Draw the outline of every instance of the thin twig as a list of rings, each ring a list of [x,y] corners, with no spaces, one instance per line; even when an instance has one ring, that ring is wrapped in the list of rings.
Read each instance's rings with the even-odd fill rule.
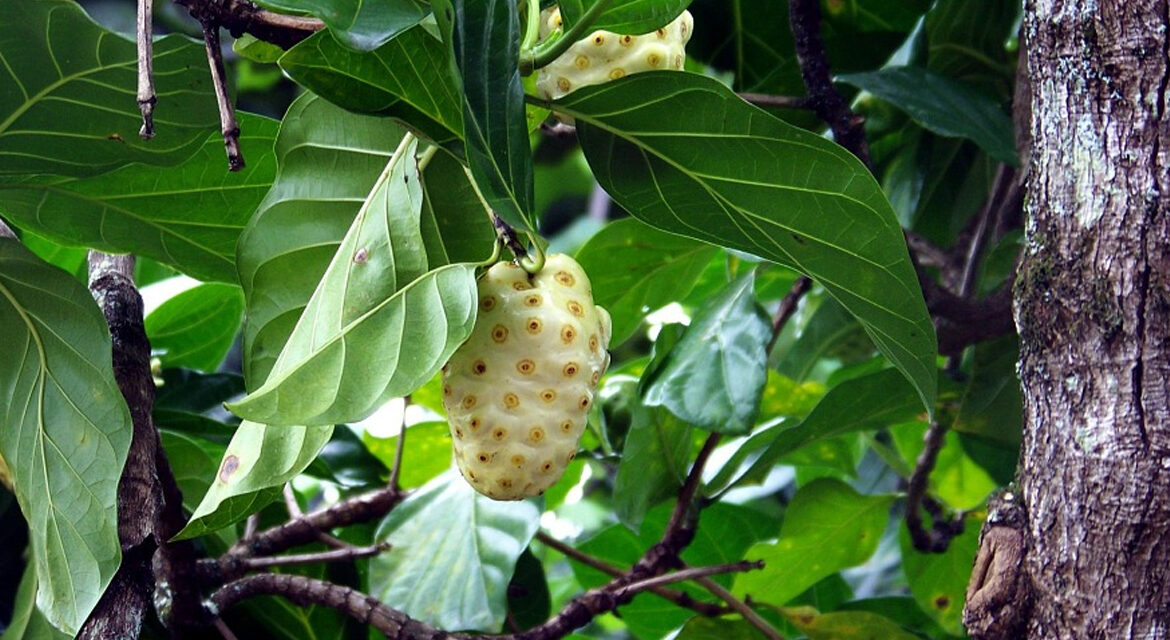
[[[246,558],[241,560],[243,566],[248,570],[266,569],[271,567],[327,563],[331,562],[348,561],[375,556],[391,548],[389,543],[384,542],[373,545],[361,547],[353,546],[345,548],[319,552],[278,556]]]
[[[822,26],[820,0],[789,0],[789,19],[802,78],[808,93],[808,105],[830,128],[837,143],[851,152],[872,172],[872,168],[864,128],[864,119],[853,113],[848,104],[833,85],[827,56],[821,31]]]
[[[144,139],[154,138],[153,110],[157,101],[153,79],[153,0],[138,0],[136,33],[138,65],[137,100],[142,118],[142,125],[140,129],[140,137]]]
[[[667,532],[682,527],[684,521],[693,517],[693,508],[694,499],[701,481],[703,469],[709,457],[716,447],[721,439],[721,434],[712,433],[705,441],[680,491],[678,501],[667,526]]]
[[[225,640],[238,640],[237,636],[235,635],[222,619],[218,617],[214,619],[213,624]]]
[[[811,287],[811,279],[801,274],[795,281],[790,290],[782,300],[773,318],[772,325],[772,334],[767,347],[766,353],[771,353],[784,326],[795,312],[798,302]]]
[[[952,539],[963,532],[964,518],[947,519],[939,510],[932,509],[933,523],[931,530],[927,530],[923,525],[921,511],[929,483],[929,476],[935,465],[939,452],[944,444],[947,427],[944,423],[936,421],[931,423],[924,437],[924,448],[918,459],[908,482],[905,520],[913,545],[917,550],[928,553],[941,553],[946,551]]]
[[[248,540],[254,537],[258,529],[259,521],[259,513],[254,513],[247,518],[243,535],[242,540]]]
[[[735,597],[732,593],[709,577],[699,577],[694,579],[695,582],[726,602],[730,608],[737,612],[750,624],[756,628],[766,637],[770,640],[786,640],[780,633],[743,601]]]
[[[400,477],[405,447],[405,435],[407,431],[405,421],[405,412],[410,403],[409,397],[404,399],[403,411],[403,415],[399,425],[399,431],[394,460],[390,473],[387,485],[390,489],[396,490],[400,490]]]
[[[287,49],[324,28],[324,23],[315,18],[286,15],[260,9],[247,0],[219,0],[215,2],[208,2],[204,0],[175,0],[176,3],[187,8],[193,17],[201,21],[205,16],[227,29],[235,38],[247,32],[259,39]]]
[[[556,550],[566,556],[609,575],[615,577],[626,575],[627,571],[618,568],[552,537],[542,531],[538,531],[535,538],[546,546]],[[685,591],[667,589],[662,587],[655,587],[648,590],[652,593],[669,601],[679,606],[691,609],[705,616],[716,617],[730,612],[729,608],[697,600]]]
[[[621,599],[630,594],[634,594],[660,586],[719,574],[748,571],[762,569],[765,564],[761,561],[742,561],[733,563],[701,567],[693,567],[637,581],[613,592],[615,597]]]
[[[299,518],[304,515],[302,510],[301,510],[291,483],[286,483],[283,488],[283,495],[287,510],[291,519]],[[355,546],[323,531],[317,533],[317,538],[320,542],[336,549],[355,549]]]
[[[812,107],[808,98],[747,92],[738,93],[740,98],[756,106],[763,107],[798,109],[811,109]]]
[[[228,93],[219,35],[219,24],[209,17],[204,17],[201,21],[212,81],[216,95],[225,147],[230,171],[239,171],[246,165],[239,145],[240,131],[232,103]]]

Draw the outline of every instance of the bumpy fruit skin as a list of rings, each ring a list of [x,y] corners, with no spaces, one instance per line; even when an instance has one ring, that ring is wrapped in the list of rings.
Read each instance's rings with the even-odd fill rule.
[[[497,500],[515,500],[540,495],[560,478],[575,455],[600,378],[609,363],[608,346],[612,330],[609,313],[594,304],[589,280],[579,264],[566,255],[552,254],[541,271],[532,276],[514,263],[497,263],[478,281],[479,313],[471,336],[453,355],[443,370],[443,400],[448,416],[457,465],[466,480],[479,492]]]
[[[685,10],[671,23],[653,32],[637,36],[623,35],[601,30],[596,31],[576,43],[550,64],[540,69],[536,85],[538,91],[545,99],[557,99],[583,86],[600,84],[639,72],[655,70],[682,70],[685,60],[685,45],[693,32],[693,17]],[[542,14],[541,36],[561,26],[559,9],[550,8]]]

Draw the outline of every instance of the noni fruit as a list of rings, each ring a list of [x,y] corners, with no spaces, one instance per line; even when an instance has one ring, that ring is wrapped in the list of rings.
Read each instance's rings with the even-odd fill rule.
[[[478,281],[479,313],[472,333],[443,369],[443,400],[448,416],[456,461],[464,478],[479,492],[497,500],[516,500],[541,494],[561,477],[568,463],[574,458],[600,378],[609,363],[608,346],[612,325],[608,312],[594,304],[589,280],[579,264],[566,255],[552,254],[538,273],[531,275],[514,263],[497,263]]]
[[[683,11],[674,21],[656,31],[636,36],[618,34],[602,30],[598,30],[574,44],[563,54],[539,71],[536,85],[540,95],[547,99],[557,99],[580,87],[603,83],[636,73],[653,70],[682,70],[685,60],[685,45],[693,31],[693,19],[689,11]],[[546,9],[542,15],[541,36],[545,35],[560,26],[561,16],[558,8]]]

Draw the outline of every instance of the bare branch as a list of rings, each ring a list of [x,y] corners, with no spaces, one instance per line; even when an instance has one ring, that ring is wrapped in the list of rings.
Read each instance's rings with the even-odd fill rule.
[[[291,483],[286,483],[282,491],[285,504],[291,518],[295,519],[304,515],[299,505]],[[355,549],[356,547],[334,536],[324,532],[318,532],[317,536],[317,540],[331,547],[338,549]]]
[[[749,605],[737,598],[729,591],[713,580],[708,577],[697,577],[694,581],[727,603],[731,609],[737,612],[750,624],[759,630],[768,640],[785,640],[783,636],[770,624],[758,615]]]
[[[229,169],[234,172],[242,169],[245,164],[239,144],[240,132],[234,109],[228,93],[219,35],[219,24],[209,17],[204,16],[201,20],[206,52],[207,52],[212,82],[216,95]]]
[[[694,499],[700,483],[704,466],[721,439],[721,434],[712,433],[705,441],[680,491],[678,501],[667,526],[667,535],[673,529],[681,528],[687,520],[692,519],[694,512],[693,508]]]
[[[866,167],[872,169],[864,128],[864,119],[853,113],[844,99],[833,86],[826,52],[821,31],[822,24],[820,0],[789,0],[789,21],[794,38],[797,57],[808,96],[809,107],[829,125],[836,142],[859,158]]]
[[[801,274],[794,283],[788,293],[781,302],[772,320],[772,334],[765,353],[771,353],[782,330],[787,322],[795,312],[798,302],[811,287],[811,279]]]
[[[235,635],[222,619],[217,617],[214,621],[213,624],[217,630],[225,640],[238,640],[237,636]]]
[[[388,543],[383,542],[374,545],[362,547],[352,546],[320,552],[279,556],[246,558],[241,560],[242,566],[247,570],[256,570],[279,566],[287,566],[348,561],[375,556],[391,548]]]
[[[154,87],[153,76],[153,0],[138,0],[136,33],[138,74],[137,89],[137,100],[142,118],[142,124],[139,135],[144,139],[154,138],[153,112],[157,100]]]
[[[536,538],[543,544],[571,558],[614,577],[625,576],[627,572],[581,551],[550,536],[542,531],[538,531]],[[654,587],[648,590],[656,595],[672,602],[679,606],[691,609],[705,616],[716,617],[730,612],[730,608],[696,600],[688,593],[684,591],[672,590],[660,587]]]
[[[932,529],[928,530],[923,526],[921,511],[928,487],[929,476],[935,465],[938,454],[944,444],[947,427],[938,421],[931,423],[924,437],[924,448],[918,459],[908,482],[906,512],[905,519],[913,545],[919,551],[930,553],[940,553],[945,552],[953,538],[962,533],[964,526],[964,518],[960,516],[949,520],[937,505],[932,509],[933,519]]]
[[[324,28],[324,23],[314,18],[284,15],[261,9],[246,0],[175,0],[176,3],[188,9],[192,16],[201,21],[206,17],[227,29],[235,38],[247,32],[259,39],[287,49]]]
[[[741,92],[737,94],[744,100],[756,106],[767,107],[797,109],[811,109],[812,107],[808,98],[802,97],[787,96],[745,92]]]
[[[724,573],[741,572],[762,569],[765,564],[761,561],[742,561],[738,562],[704,567],[693,567],[637,581],[614,591],[614,596],[619,599],[623,599],[627,596],[651,589],[655,587]]]

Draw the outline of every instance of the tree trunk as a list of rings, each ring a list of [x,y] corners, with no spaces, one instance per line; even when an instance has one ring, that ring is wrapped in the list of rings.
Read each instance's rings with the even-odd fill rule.
[[[1031,585],[1033,607],[1027,623],[1027,638],[1170,638],[1170,356],[1170,156],[1170,121],[1167,116],[1169,12],[1166,0],[1027,0],[1024,27],[1032,113],[1027,245],[1017,284],[1015,316],[1021,338],[1020,375],[1024,394],[1025,426],[1020,479],[1028,517],[1025,571]]]

